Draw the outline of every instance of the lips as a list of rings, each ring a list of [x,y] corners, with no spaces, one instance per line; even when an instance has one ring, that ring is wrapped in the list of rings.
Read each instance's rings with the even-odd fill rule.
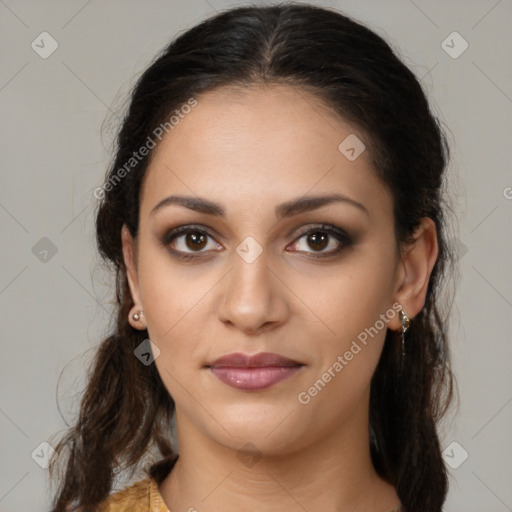
[[[228,354],[217,359],[206,366],[219,380],[232,387],[247,391],[254,391],[266,389],[291,376],[298,372],[305,364],[277,354],[262,352],[252,355],[247,355],[240,353],[236,353]]]

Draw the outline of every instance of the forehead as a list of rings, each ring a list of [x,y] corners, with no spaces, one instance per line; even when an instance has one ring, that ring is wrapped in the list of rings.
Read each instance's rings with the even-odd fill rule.
[[[196,98],[197,104],[173,126],[154,150],[144,181],[141,199],[141,216],[148,215],[151,208],[169,194],[182,194],[208,197],[225,203],[228,216],[231,208],[254,206],[259,208],[302,195],[339,192],[364,203],[378,215],[389,214],[391,206],[391,196],[376,175],[366,150],[352,162],[340,151],[339,146],[348,137],[365,138],[360,131],[343,120],[317,97],[303,89],[287,86],[260,86],[247,89],[223,88],[205,93]]]

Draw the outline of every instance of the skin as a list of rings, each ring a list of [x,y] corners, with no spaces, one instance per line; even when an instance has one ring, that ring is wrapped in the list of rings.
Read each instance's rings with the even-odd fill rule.
[[[137,239],[133,241],[125,225],[122,231],[123,249],[134,308],[145,313],[140,321],[129,320],[136,329],[148,328],[149,337],[161,352],[155,363],[165,385],[175,402],[180,459],[158,489],[169,509],[175,512],[194,509],[211,512],[248,510],[279,511],[328,510],[366,512],[389,511],[400,503],[394,488],[378,476],[369,457],[369,385],[383,347],[386,327],[382,328],[307,405],[299,402],[298,393],[308,390],[366,328],[373,327],[381,314],[394,310],[386,328],[399,331],[399,316],[391,306],[398,302],[413,320],[424,305],[428,281],[438,253],[435,224],[426,218],[416,232],[415,242],[399,253],[394,236],[392,195],[376,176],[367,151],[351,162],[337,148],[349,134],[363,135],[328,109],[319,99],[302,90],[277,85],[255,87],[236,94],[226,88],[198,96],[198,104],[164,138],[154,151],[141,191],[140,225]],[[255,392],[239,391],[221,382],[203,365],[227,353],[238,352],[253,354],[261,351],[278,353],[305,364],[298,373],[268,389]],[[364,205],[367,213],[347,203],[338,202],[279,220],[274,212],[277,204],[300,197],[340,193]],[[173,227],[197,223],[211,234],[199,248],[184,234],[169,245],[197,257],[189,262],[176,259],[159,241]],[[226,214],[224,219],[172,204],[151,215],[152,208],[170,194],[202,197],[222,205]],[[330,234],[328,244],[319,248],[298,230],[330,223],[352,235],[353,243],[345,246]],[[250,264],[235,251],[247,236],[254,237],[263,252]],[[254,458],[243,461],[238,455],[247,442]],[[311,255],[330,252],[341,246],[341,253],[314,260]]]

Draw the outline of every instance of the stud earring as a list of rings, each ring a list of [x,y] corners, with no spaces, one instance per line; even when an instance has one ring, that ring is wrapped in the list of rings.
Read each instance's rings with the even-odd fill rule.
[[[133,320],[138,321],[140,320],[141,316],[143,316],[143,313],[140,309],[139,311],[133,314],[132,316]]]

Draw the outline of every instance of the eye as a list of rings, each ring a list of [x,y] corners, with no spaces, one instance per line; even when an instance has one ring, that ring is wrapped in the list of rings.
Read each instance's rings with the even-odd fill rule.
[[[219,245],[212,242],[208,248],[208,238],[213,238],[206,230],[193,226],[183,226],[170,231],[162,238],[161,243],[174,255],[183,259],[191,259],[195,257],[194,253],[201,253],[205,252],[209,249],[216,249]]]
[[[312,257],[317,258],[330,256],[339,253],[345,248],[351,245],[352,241],[346,232],[329,224],[324,224],[316,227],[310,228],[301,234],[298,240],[304,239],[302,246],[306,248],[298,249],[301,252],[309,253]],[[302,245],[298,242],[293,242],[293,246]],[[313,248],[312,252],[308,251],[307,247]],[[325,251],[329,246],[331,249]]]

